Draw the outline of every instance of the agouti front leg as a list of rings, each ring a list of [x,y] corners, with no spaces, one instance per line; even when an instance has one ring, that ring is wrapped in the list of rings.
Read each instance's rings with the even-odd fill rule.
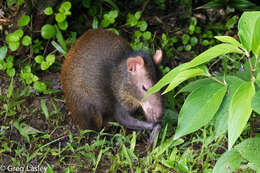
[[[114,115],[117,122],[121,124],[130,129],[139,130],[153,130],[148,141],[148,142],[150,146],[153,142],[155,138],[160,131],[161,125],[156,122],[152,122],[142,121],[135,118],[130,115],[128,111],[119,104],[117,104],[115,109],[115,115]]]

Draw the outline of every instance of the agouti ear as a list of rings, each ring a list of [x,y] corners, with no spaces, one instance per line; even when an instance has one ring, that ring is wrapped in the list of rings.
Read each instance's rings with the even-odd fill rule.
[[[153,57],[154,63],[157,64],[161,62],[163,54],[162,50],[156,50],[156,51]]]
[[[127,60],[127,65],[128,71],[132,72],[136,72],[137,71],[137,67],[143,68],[144,66],[144,61],[142,57],[141,56],[138,56],[134,57],[129,57]]]

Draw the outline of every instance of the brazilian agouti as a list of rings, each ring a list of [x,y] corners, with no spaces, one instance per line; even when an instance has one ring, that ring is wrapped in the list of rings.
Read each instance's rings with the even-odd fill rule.
[[[159,133],[160,129],[159,120],[163,113],[163,109],[162,98],[159,92],[148,96],[144,101],[140,101],[146,93],[158,79],[158,74],[156,66],[162,59],[162,50],[157,50],[153,57],[149,53],[142,51],[135,52],[131,48],[128,42],[121,37],[109,31],[100,29],[88,31],[82,35],[70,49],[64,62],[62,67],[61,76],[62,87],[65,94],[65,99],[71,113],[73,120],[83,129],[93,129],[97,130],[101,129],[103,122],[114,119],[121,124],[130,129],[144,129],[153,130],[148,142],[153,142],[154,137]],[[147,121],[141,121],[129,115],[134,112],[138,107],[142,107],[146,117]]]

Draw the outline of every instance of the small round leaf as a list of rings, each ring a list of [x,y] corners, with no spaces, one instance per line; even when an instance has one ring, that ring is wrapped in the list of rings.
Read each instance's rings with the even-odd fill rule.
[[[41,34],[44,39],[50,39],[51,38],[56,34],[56,30],[54,26],[49,24],[45,24],[41,29]]]
[[[27,46],[29,46],[32,42],[31,37],[27,35],[23,37],[22,41],[22,45]]]
[[[61,6],[61,8],[65,9],[66,10],[70,10],[71,8],[71,2],[67,1],[65,2],[63,2]]]
[[[146,40],[150,40],[151,38],[151,32],[147,31],[143,33],[143,38]]]
[[[28,25],[28,24],[30,21],[30,16],[26,15],[22,16],[18,21],[18,25],[20,26],[24,26]]]
[[[45,15],[52,15],[53,13],[53,9],[50,7],[46,8],[44,11]]]
[[[34,85],[33,86],[36,91],[41,92],[45,91],[47,88],[46,84],[43,82],[38,81],[34,82]]]
[[[58,25],[61,30],[66,30],[68,27],[68,23],[65,19],[63,22],[59,22]]]
[[[18,39],[20,39],[18,35],[14,33],[9,33],[6,37],[6,41],[9,42],[16,42],[20,40]]]
[[[15,69],[13,68],[8,68],[6,71],[7,75],[11,77],[13,77],[15,74]]]
[[[48,63],[44,61],[44,62],[41,63],[41,70],[47,70],[49,68],[49,64]]]
[[[49,54],[46,58],[46,63],[47,61],[48,65],[52,65],[55,61],[55,55],[51,54]]]
[[[20,45],[19,41],[15,42],[8,42],[9,49],[12,51],[16,51],[18,49]]]
[[[66,18],[65,14],[63,13],[57,13],[55,16],[55,20],[59,23],[64,21]]]
[[[44,57],[40,55],[39,55],[37,56],[36,56],[34,60],[36,61],[36,63],[42,64],[40,63],[44,62]]]
[[[21,39],[24,33],[25,32],[21,29],[19,29],[15,31],[14,34],[15,34],[19,37],[19,41]]]

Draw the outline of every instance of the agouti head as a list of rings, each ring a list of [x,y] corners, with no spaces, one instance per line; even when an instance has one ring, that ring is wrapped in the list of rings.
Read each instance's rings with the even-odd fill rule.
[[[143,100],[142,99],[150,88],[157,82],[159,77],[158,72],[156,66],[162,59],[162,51],[158,49],[152,57],[149,53],[142,51],[134,52],[129,55],[127,59],[125,68],[127,68],[127,78],[126,76],[127,81],[122,83],[125,93],[122,97],[129,102],[135,102],[132,104],[139,104],[142,108],[148,121],[156,122],[159,120],[163,113],[162,97],[160,93],[155,93],[150,95]],[[127,99],[124,97],[127,92]]]

